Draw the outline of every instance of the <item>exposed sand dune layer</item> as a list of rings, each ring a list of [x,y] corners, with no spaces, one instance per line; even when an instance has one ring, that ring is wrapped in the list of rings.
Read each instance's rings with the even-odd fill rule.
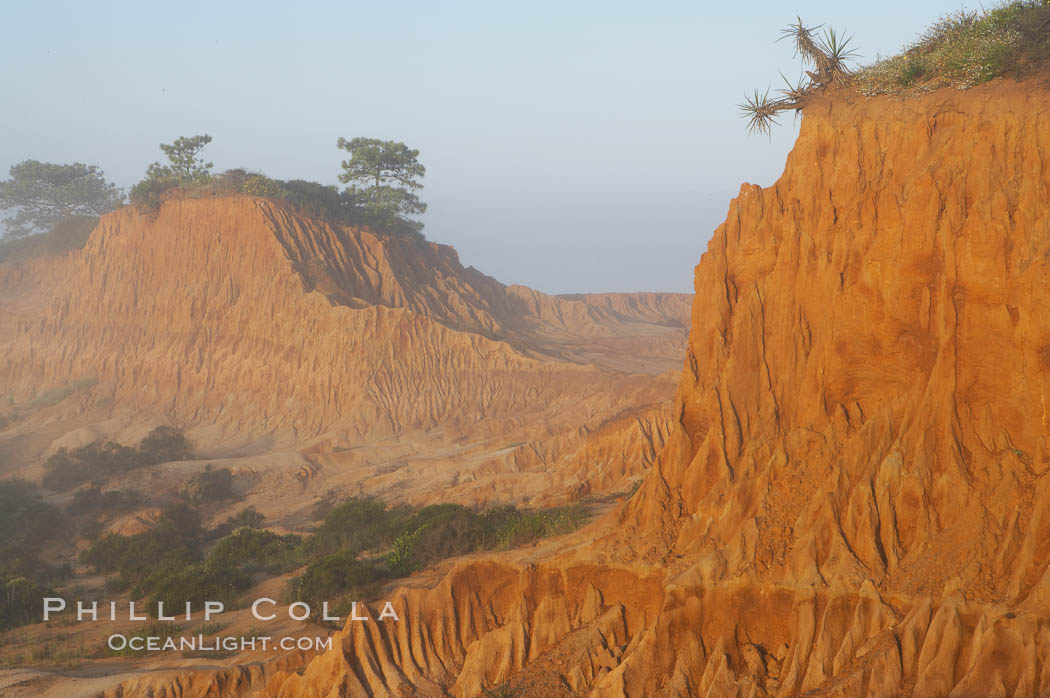
[[[687,366],[675,403],[678,420],[639,493],[606,520],[569,538],[560,552],[464,562],[433,589],[406,589],[398,599],[405,620],[380,626],[348,624],[339,647],[313,660],[302,675],[276,672],[263,692],[283,696],[471,695],[508,678],[526,695],[659,696],[1033,696],[1050,694],[1050,422],[1046,407],[1050,378],[1050,97],[1045,76],[1022,84],[998,83],[962,93],[942,91],[914,100],[839,98],[807,106],[800,136],[780,180],[768,189],[744,185],[698,266]]]

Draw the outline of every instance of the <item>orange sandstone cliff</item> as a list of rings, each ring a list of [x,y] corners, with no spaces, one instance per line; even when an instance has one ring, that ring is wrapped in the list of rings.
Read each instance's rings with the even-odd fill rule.
[[[600,523],[546,548],[459,562],[435,587],[400,591],[401,623],[348,623],[333,650],[314,659],[301,674],[278,671],[257,691],[276,696],[474,696],[506,680],[526,696],[1037,696],[1050,694],[1050,429],[1047,402],[1050,379],[1050,90],[1045,76],[1019,84],[999,82],[965,92],[941,91],[916,99],[840,97],[810,104],[783,175],[771,188],[744,185],[698,265],[689,347],[668,441],[637,495]]]

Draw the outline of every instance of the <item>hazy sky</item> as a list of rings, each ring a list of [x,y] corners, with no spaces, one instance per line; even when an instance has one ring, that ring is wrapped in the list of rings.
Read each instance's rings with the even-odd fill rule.
[[[0,12],[0,43],[5,67],[0,73],[0,176],[22,159],[99,164],[113,181],[126,188],[141,178],[148,164],[163,157],[156,145],[205,131],[215,139],[205,152],[219,170],[243,165],[277,177],[336,183],[341,157],[334,144],[339,136],[397,139],[419,149],[428,172],[422,197],[431,206],[424,219],[428,239],[455,245],[463,261],[507,283],[524,283],[549,292],[656,290],[691,291],[693,268],[743,180],[768,185],[779,175],[794,134],[790,114],[771,140],[747,136],[736,107],[747,90],[779,85],[778,71],[798,76],[790,45],[775,40],[797,12],[808,23],[825,22],[854,34],[865,59],[896,52],[932,20],[960,5],[899,0],[876,2],[596,2],[531,0],[527,2],[191,2],[6,2]]]

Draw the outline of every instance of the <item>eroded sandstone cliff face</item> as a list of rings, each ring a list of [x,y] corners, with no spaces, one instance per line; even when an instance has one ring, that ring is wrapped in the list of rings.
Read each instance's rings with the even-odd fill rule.
[[[1024,84],[997,83],[963,93],[942,91],[910,101],[839,96],[807,106],[800,136],[780,180],[767,190],[745,184],[698,265],[689,349],[668,442],[638,494],[607,520],[568,539],[561,550],[464,563],[435,588],[406,590],[397,598],[407,620],[379,626],[348,624],[336,649],[312,661],[301,675],[277,672],[265,689],[266,695],[474,695],[507,678],[527,695],[673,696],[1033,696],[1050,694],[1050,417],[1046,416],[1050,369],[1050,92],[1045,74]]]
[[[101,438],[135,440],[148,425],[171,422],[187,428],[202,452],[230,457],[299,452],[270,467],[265,459],[230,463],[275,496],[257,504],[268,512],[286,511],[304,476],[311,478],[311,493],[297,507],[328,491],[347,496],[364,491],[421,503],[452,491],[461,502],[524,501],[541,494],[553,501],[605,487],[627,488],[651,464],[671,420],[669,402],[684,345],[690,296],[682,294],[614,294],[556,297],[521,287],[508,287],[461,263],[452,247],[331,226],[264,199],[236,197],[170,200],[152,217],[128,207],[104,217],[83,250],[58,260],[0,265],[0,387],[22,418],[0,436],[0,452],[24,466],[56,447]],[[594,433],[608,434],[622,425],[623,448],[608,471],[591,480],[570,462]],[[73,395],[41,411],[39,395]]]
[[[18,398],[87,375],[110,389],[114,402],[156,409],[190,421],[220,423],[237,432],[289,430],[299,438],[322,433],[338,424],[361,433],[520,415],[570,395],[574,402],[605,391],[646,392],[650,380],[625,378],[611,382],[591,367],[566,364],[556,356],[531,357],[507,339],[526,335],[528,321],[538,323],[518,297],[490,278],[462,268],[450,247],[377,237],[362,231],[340,229],[299,217],[264,200],[246,198],[168,201],[154,219],[127,208],[105,217],[50,298],[48,312],[41,318],[27,318],[14,331],[0,378]]]

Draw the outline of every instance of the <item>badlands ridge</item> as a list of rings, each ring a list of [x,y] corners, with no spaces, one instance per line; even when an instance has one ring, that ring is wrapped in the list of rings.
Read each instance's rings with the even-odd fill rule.
[[[402,622],[347,624],[334,646],[299,670],[274,664],[150,675],[128,681],[109,695],[474,696],[507,680],[523,696],[1037,696],[1050,694],[1050,425],[1046,396],[1050,383],[1050,91],[1045,74],[1024,83],[997,82],[965,92],[940,91],[915,99],[836,97],[811,102],[782,177],[770,188],[744,185],[696,268],[691,324],[677,395],[665,403],[661,371],[677,367],[671,351],[685,298],[656,295],[555,298],[499,284],[457,264],[448,248],[432,247],[417,259],[364,233],[342,236],[259,200],[169,202],[153,224],[127,211],[111,215],[63,270],[5,269],[3,380],[22,401],[44,388],[91,377],[92,385],[20,424],[13,438],[44,452],[43,436],[101,416],[129,429],[149,414],[196,426],[195,438],[216,448],[296,451],[318,473],[371,467],[340,448],[367,439],[372,453],[397,451],[399,437],[414,431],[455,448],[459,465],[428,481],[422,446],[402,459],[425,483],[405,498],[426,500],[433,486],[462,501],[481,501],[515,492],[597,492],[646,471],[640,490],[595,525],[535,548],[463,559],[396,592]],[[344,483],[371,487],[399,471]],[[57,288],[11,298],[11,287]],[[509,433],[526,445],[490,448]]]

